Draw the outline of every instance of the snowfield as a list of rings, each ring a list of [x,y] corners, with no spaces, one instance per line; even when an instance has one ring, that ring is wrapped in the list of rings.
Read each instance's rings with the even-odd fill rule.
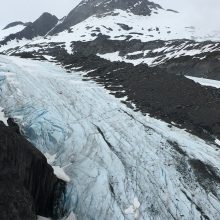
[[[107,36],[112,40],[139,40],[142,42],[148,42],[156,40],[165,40],[163,41],[182,39],[194,40],[198,42],[208,41],[219,42],[220,36],[220,32],[210,25],[207,29],[207,25],[201,26],[201,22],[193,23],[188,17],[193,15],[187,14],[184,10],[179,13],[174,10],[170,10],[166,4],[163,9],[153,10],[151,16],[144,16],[136,15],[129,11],[124,11],[119,9],[115,9],[110,13],[103,14],[99,16],[94,15],[75,25],[69,29],[52,36],[47,35],[42,37],[37,37],[31,40],[21,39],[23,40],[13,40],[0,47],[0,52],[4,52],[6,55],[16,51],[23,52],[29,52],[38,51],[41,46],[50,48],[50,43],[60,43],[64,44],[67,51],[70,55],[74,52],[71,47],[71,42],[75,42],[79,41],[86,42],[95,40],[100,34]],[[196,50],[186,51],[185,45],[181,45],[176,52],[171,48],[167,47],[162,49],[166,50],[166,57],[177,57],[181,55],[194,55],[203,52],[212,51],[213,48],[203,48],[200,50]],[[150,59],[141,59],[134,62],[138,64],[144,62],[150,64],[158,58]],[[5,32],[1,30],[0,37],[1,40],[1,34],[8,36]],[[132,60],[127,61],[132,63]],[[36,47],[37,44],[40,47]]]
[[[125,55],[124,56],[120,55],[120,51],[115,52],[111,53],[101,54],[95,54],[98,56],[104,59],[108,60],[112,62],[116,61],[121,62],[132,63],[133,65],[146,64],[151,67],[159,65],[166,62],[166,61],[184,56],[190,56],[195,58],[199,58],[201,60],[206,58],[206,54],[205,56],[200,58],[196,56],[201,54],[206,53],[217,51],[219,51],[219,47],[220,45],[218,43],[214,44],[210,44],[203,46],[198,49],[193,49],[191,48],[197,45],[194,43],[190,43],[184,42],[177,47],[176,47],[172,44],[173,43],[168,41],[164,47],[159,48],[151,50],[149,50],[137,51],[133,53],[129,53]],[[140,55],[143,57],[139,58],[129,58],[129,56],[133,56],[136,55]],[[163,55],[159,54],[159,55],[156,53],[163,53]]]
[[[208,86],[216,88],[218,88],[219,90],[220,86],[220,81],[216,80],[207,79],[203,78],[196,77],[186,76],[188,78],[194,81],[195,82],[196,82],[204,86]]]
[[[25,26],[23,25],[16,25],[16,26],[5,29],[2,28],[4,27],[0,27],[0,41],[3,40],[4,40],[4,38],[11,34],[15,34],[15,33],[19,32],[25,28]]]
[[[219,219],[220,213],[220,159],[219,145],[212,143],[208,143],[174,126],[148,116],[144,116],[139,112],[135,112],[123,105],[119,100],[112,96],[102,87],[94,82],[83,80],[82,72],[74,72],[68,73],[63,69],[46,62],[26,60],[14,57],[0,56],[0,105],[4,108],[6,115],[15,118],[26,136],[35,146],[48,156],[48,160],[52,166],[58,166],[69,178],[66,206],[76,214],[77,219],[88,220],[92,219],[119,220],[148,220],[181,219],[185,220],[206,219],[214,220]]]

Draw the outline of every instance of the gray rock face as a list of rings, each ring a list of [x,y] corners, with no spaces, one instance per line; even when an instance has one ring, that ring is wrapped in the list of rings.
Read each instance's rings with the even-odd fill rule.
[[[17,21],[10,23],[3,28],[3,30],[10,29],[8,28],[14,27],[18,25],[28,26],[32,24],[32,22],[27,22],[25,23],[20,21]]]
[[[19,25],[23,25],[24,23],[20,21],[18,21],[10,23],[3,28],[3,30],[13,27]]]
[[[39,36],[43,36],[47,34],[57,23],[58,22],[58,18],[55,16],[48,13],[43,13],[36,21],[29,25],[21,31],[15,34],[12,34],[7,37],[1,42],[0,41],[0,46],[1,44],[3,45],[7,43],[7,42],[15,39],[19,39],[19,40],[23,38],[28,39],[32,39],[35,37]]]
[[[19,132],[18,126],[11,120],[8,120],[9,127],[7,127],[0,121],[0,212],[1,220],[35,220],[37,214],[48,217],[53,217],[55,218],[62,214],[62,208],[60,208],[59,201],[65,192],[65,185],[64,181],[60,180],[54,175],[53,170],[47,163],[46,159],[40,151],[38,150],[22,136]]]
[[[115,9],[127,10],[137,15],[142,15],[146,16],[151,14],[152,9],[156,9],[161,8],[161,6],[147,0],[141,0],[137,2],[136,0],[87,0],[83,0],[80,4],[69,13],[65,20],[52,31],[49,33],[52,35],[65,30],[78,23],[79,23],[84,20],[93,15],[100,15],[104,13],[111,12]]]

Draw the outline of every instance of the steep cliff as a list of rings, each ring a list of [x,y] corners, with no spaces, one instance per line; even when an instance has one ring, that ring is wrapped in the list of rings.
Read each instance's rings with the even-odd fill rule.
[[[10,119],[8,121],[9,126],[5,126],[3,122],[0,122],[0,212],[1,220],[7,220],[11,219],[16,220],[32,220],[36,219],[36,214],[43,216],[56,218],[62,215],[63,210],[59,203],[60,199],[65,193],[65,182],[59,179],[54,175],[53,170],[47,163],[46,159],[43,154],[24,138],[19,132],[18,126]]]

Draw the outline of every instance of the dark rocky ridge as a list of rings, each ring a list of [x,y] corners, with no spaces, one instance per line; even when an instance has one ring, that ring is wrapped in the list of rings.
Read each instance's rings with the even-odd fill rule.
[[[220,59],[220,51],[216,51],[207,53],[202,53],[198,56],[203,57],[201,56],[205,56],[207,57],[203,59],[199,59],[199,57],[195,58],[193,58],[190,56],[183,56],[179,58],[175,58],[171,60],[170,60],[159,66],[163,69],[164,69],[171,74],[175,74],[177,73],[181,75],[187,75],[205,78],[217,80],[220,80]]]
[[[0,42],[0,45],[3,45],[10,41],[15,39],[20,40],[23,38],[30,40],[38,36],[44,36],[57,24],[58,20],[59,19],[55,16],[48,13],[43,13],[38,19],[29,25],[21,31],[17,33],[7,36],[4,40]]]
[[[64,198],[65,190],[65,182],[57,178],[53,173],[53,169],[47,163],[46,159],[43,154],[39,151],[20,134],[18,126],[10,119],[8,120],[9,126],[7,127],[0,121],[0,212],[1,220],[32,220],[36,219],[36,215],[39,215],[47,217],[52,217],[55,219],[62,216],[65,212],[62,206],[64,203],[60,198]]]
[[[56,26],[50,33],[50,35],[52,35],[60,32],[70,28],[72,26],[76,24],[81,22],[91,16],[94,15],[98,16],[108,12],[113,12],[115,9],[128,10],[137,15],[142,15],[146,16],[151,14],[152,9],[156,9],[161,8],[161,6],[150,1],[146,0],[141,0],[137,2],[136,0],[116,0],[118,1],[112,0],[83,0],[78,6],[71,11],[61,24]]]
[[[139,51],[143,51],[147,50],[152,51],[156,49],[161,48],[168,44],[169,46],[174,48],[171,52],[175,53],[177,48],[182,44],[188,45],[188,50],[201,50],[201,53],[195,56],[183,55],[178,58],[174,58],[165,60],[164,63],[157,65],[159,68],[163,69],[165,73],[183,75],[188,75],[207,78],[212,79],[220,80],[220,44],[208,41],[199,43],[191,40],[182,40],[164,41],[160,40],[147,42],[142,42],[139,40],[133,40],[125,41],[111,40],[106,36],[101,35],[97,37],[94,41],[86,42],[73,42],[72,46],[76,52],[79,52],[85,56],[92,55],[110,53],[118,51],[120,52],[119,55],[124,56],[129,53]],[[157,53],[150,52],[146,55],[140,54],[131,56],[127,56],[127,58],[135,60],[141,58],[151,58],[158,57],[158,61],[163,60],[165,55],[163,51],[161,52],[155,52]],[[207,45],[211,45],[216,46],[212,49],[219,49],[219,51],[207,52],[202,52],[202,48],[206,47]],[[199,59],[204,56],[206,58]]]
[[[12,27],[14,27],[18,25],[28,26],[32,24],[33,23],[29,22],[24,23],[20,21],[18,21],[10,23],[3,28],[3,30],[8,29]]]
[[[119,51],[119,56],[125,56],[127,60],[134,60],[142,58],[145,59],[152,58],[156,58],[155,61],[162,64],[155,64],[159,68],[163,69],[165,73],[177,75],[187,75],[206,78],[220,80],[220,60],[220,43],[212,42],[208,41],[204,42],[196,42],[192,40],[185,40],[187,39],[165,41],[159,40],[146,42],[142,42],[139,40],[127,40],[123,41],[119,40],[110,40],[108,36],[106,36],[99,34],[95,40],[87,42],[72,42],[72,47],[75,52],[78,52],[84,56],[111,53]],[[201,53],[193,56],[186,55],[182,55],[177,58],[169,58],[169,56],[166,57],[166,53],[162,51],[158,52],[152,52],[155,50],[166,47],[171,48],[169,52],[170,54],[178,52],[179,45],[185,45],[186,51],[201,50]],[[38,55],[49,54],[52,46],[56,48],[57,43],[49,43],[48,46],[35,45],[30,46],[26,45],[26,49],[36,46],[41,48],[38,53]],[[211,46],[212,50],[208,52],[202,50],[208,46]],[[136,52],[139,51],[143,51],[143,52],[135,55],[127,55],[130,53]],[[14,55],[19,54],[19,49],[18,52],[14,52]],[[144,52],[145,51],[149,51],[148,53],[144,55]],[[62,42],[58,45],[65,45]]]

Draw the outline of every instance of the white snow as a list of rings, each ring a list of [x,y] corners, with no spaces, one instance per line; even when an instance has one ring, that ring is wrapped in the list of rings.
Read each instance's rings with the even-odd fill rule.
[[[47,163],[51,165],[52,165],[56,158],[56,154],[52,155],[50,155],[50,154],[46,152],[45,154],[44,154],[47,159]]]
[[[110,60],[112,62],[116,61],[121,62],[131,63],[135,66],[141,64],[141,63],[145,63],[149,65],[150,66],[152,66],[154,62],[158,57],[150,58],[145,58],[133,59],[129,59],[125,56],[126,57],[119,56],[119,50],[118,52],[103,54],[98,54],[96,55],[104,59]]]
[[[8,119],[5,115],[4,111],[2,110],[4,110],[1,106],[0,108],[0,121],[3,121],[4,124],[8,126],[7,119]]]
[[[220,140],[216,139],[215,142],[216,144],[220,146]]]
[[[150,66],[155,66],[159,64],[163,63],[169,59],[177,58],[183,56],[191,56],[195,59],[195,55],[198,55],[202,53],[209,52],[219,51],[220,50],[220,46],[214,45],[212,44],[204,46],[199,49],[191,49],[190,47],[196,46],[196,44],[187,44],[187,42],[183,43],[177,47],[175,47],[171,44],[170,46],[168,41],[167,45],[163,47],[149,51],[149,50],[133,52],[134,53],[129,53],[123,56],[119,55],[120,53],[119,51],[111,53],[101,54],[97,54],[97,56],[101,57],[101,58],[109,60],[112,62],[116,61],[121,62],[131,63],[135,65],[138,65],[142,63],[146,64]],[[140,54],[143,53],[145,57],[141,58],[134,58],[130,59],[129,56],[131,55],[135,55]],[[158,55],[155,53],[160,53],[158,52],[163,52],[163,55]],[[205,59],[205,55],[204,57],[198,59]],[[156,55],[152,57],[152,54]],[[148,58],[148,53],[150,54]]]
[[[7,44],[0,47],[0,52],[7,51],[8,56],[9,55],[14,52],[13,48],[20,47],[24,46],[25,45],[30,42],[32,41],[25,39],[21,39],[23,40],[13,40],[8,42]]]
[[[143,16],[135,15],[130,12],[117,9],[114,12],[114,16],[110,14],[106,14],[103,16],[92,16],[81,22],[71,27],[71,32],[68,30],[62,32],[55,36],[49,36],[39,37],[30,41],[24,39],[20,41],[14,40],[5,45],[0,48],[0,52],[8,50],[11,48],[16,48],[16,46],[22,47],[19,51],[29,51],[39,50],[34,46],[38,44],[45,47],[49,47],[49,42],[59,43],[63,43],[68,53],[72,53],[74,52],[70,46],[72,41],[91,41],[97,38],[98,34],[101,33],[108,36],[113,40],[125,40],[130,35],[130,40],[134,39],[138,39],[145,42],[156,40],[192,39],[190,40],[203,41],[210,40],[219,42],[220,38],[220,30],[210,29],[211,25],[202,25],[198,22],[194,24],[188,19],[187,8],[182,8],[181,13],[175,13],[171,11],[167,11],[165,6],[164,9],[158,9],[156,13],[152,12],[151,16]],[[171,56],[179,56],[183,54],[188,55],[193,55],[201,53],[201,50],[185,50],[178,50],[176,54],[168,53],[166,57]],[[149,60],[137,60],[136,63],[141,63],[143,62],[151,64],[156,58],[152,60],[149,57]],[[132,28],[131,30],[125,30],[118,24],[125,24]],[[91,33],[96,33],[96,36],[92,36]],[[23,47],[26,43],[28,47]],[[210,51],[211,47],[206,49]],[[127,60],[128,62],[132,62],[132,60]],[[100,28],[100,32],[96,30]],[[7,52],[10,54],[10,51]]]
[[[46,62],[25,60],[14,57],[0,56],[0,106],[6,109],[9,116],[19,115],[23,116],[23,121],[19,123],[23,132],[36,147],[43,152],[57,157],[51,159],[53,166],[58,166],[60,173],[64,170],[70,179],[67,185],[67,203],[71,202],[70,210],[74,211],[78,219],[103,219],[108,220],[117,219],[132,220],[137,219],[141,220],[154,219],[162,220],[167,219],[200,219],[206,214],[211,220],[218,219],[220,214],[220,204],[218,196],[220,192],[219,182],[208,182],[213,190],[207,192],[198,181],[197,172],[193,172],[193,168],[188,161],[194,159],[212,167],[218,176],[220,172],[220,153],[215,143],[208,143],[184,130],[148,116],[144,116],[139,112],[135,112],[123,105],[119,100],[107,93],[105,89],[94,82],[84,81],[81,72],[66,73],[63,69]],[[171,142],[176,142],[184,154],[179,153]],[[15,74],[9,77],[6,70]],[[21,94],[17,94],[17,89],[21,90]]]
[[[139,217],[139,213],[140,201],[139,203],[138,198],[135,197],[132,205],[124,211],[126,215],[132,215],[134,219],[138,219]]]
[[[72,34],[65,31],[61,33],[56,36],[52,37],[51,41],[59,42],[68,41],[69,37],[73,41],[90,41],[96,38],[95,36],[91,36],[91,33],[95,33],[96,29],[99,28],[102,34],[110,36],[110,39],[119,39],[124,40],[129,35],[133,37],[130,39],[139,39],[144,42],[155,40],[190,39],[199,41],[210,40],[218,41],[220,38],[220,33],[216,33],[214,30],[207,33],[207,27],[194,27],[193,30],[187,27],[192,26],[189,20],[186,20],[181,14],[168,11],[161,9],[158,10],[158,14],[153,13],[151,16],[144,16],[134,15],[133,13],[120,10],[116,9],[114,12],[115,16],[108,15],[101,17],[92,16],[87,19],[81,23],[77,24],[71,28]],[[133,29],[130,30],[124,30],[118,25],[119,23],[126,24]]]
[[[196,77],[188,76],[184,76],[187,78],[193,80],[193,81],[198,83],[204,86],[208,86],[218,88],[219,90],[220,86],[220,81],[216,80],[207,79],[205,78]]]
[[[77,220],[77,219],[74,213],[72,211],[69,216],[66,218],[62,220]]]
[[[4,38],[11,34],[14,34],[20,31],[26,27],[23,25],[16,25],[16,26],[3,30],[1,27],[0,34],[0,41],[3,40],[4,40]]]
[[[70,177],[65,173],[64,169],[59,166],[52,166],[53,170],[54,170],[54,174],[60,179],[64,180],[66,182],[70,182]]]

